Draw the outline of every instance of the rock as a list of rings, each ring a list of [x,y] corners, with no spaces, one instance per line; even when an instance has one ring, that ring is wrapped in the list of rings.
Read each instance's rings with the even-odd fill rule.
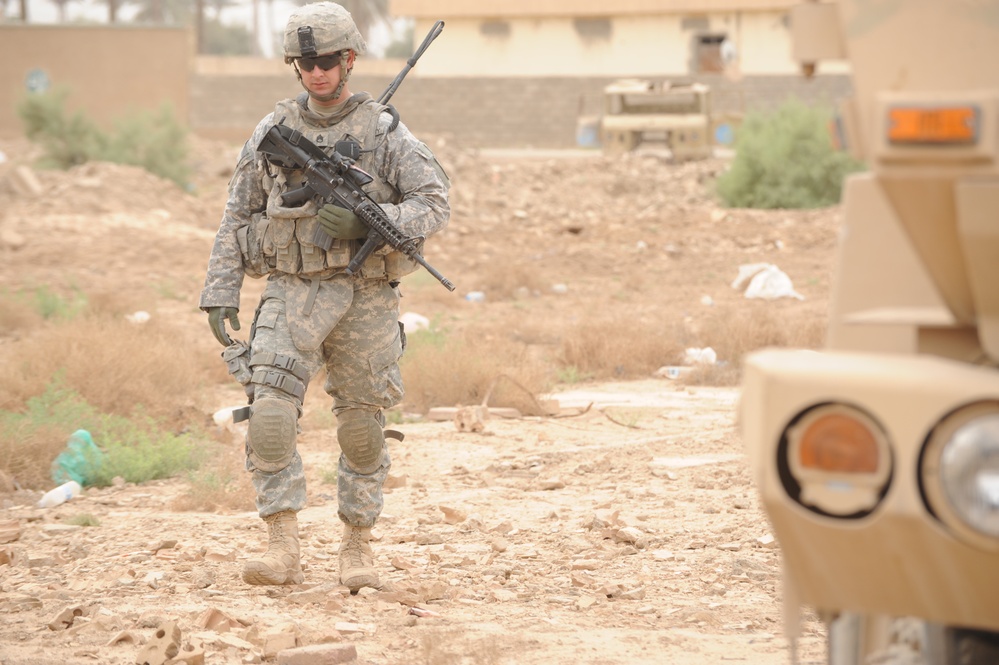
[[[200,614],[194,623],[196,628],[218,632],[227,632],[241,626],[239,622],[232,618],[224,612],[212,606]]]
[[[225,633],[218,636],[218,641],[225,645],[240,649],[248,650],[253,648],[253,644],[232,634]]]
[[[298,631],[294,624],[288,623],[284,623],[271,628],[260,637],[263,645],[263,657],[267,660],[275,658],[278,653],[298,646]]]
[[[76,606],[64,609],[60,612],[51,620],[47,624],[48,628],[54,631],[65,630],[72,626],[76,618],[83,615],[82,607]]]
[[[203,645],[197,641],[182,645],[179,653],[170,661],[170,665],[205,665],[205,653]]]
[[[376,628],[374,624],[364,624],[349,622],[336,622],[335,627],[336,630],[341,633],[352,633],[373,634],[376,632]]]
[[[508,535],[515,530],[512,524],[509,520],[504,520],[506,521],[501,522],[490,529],[490,532],[495,533],[502,535]]]
[[[489,592],[493,599],[499,602],[506,602],[515,600],[519,597],[517,593],[506,589],[496,589]]]
[[[123,630],[118,633],[106,643],[106,646],[115,646],[122,643],[132,644],[136,644],[138,640],[133,632],[127,630]]]
[[[582,560],[576,560],[572,562],[570,566],[571,570],[585,570],[590,571],[599,569],[603,564],[601,560],[584,559]]]
[[[538,488],[543,491],[550,491],[565,488],[565,483],[559,478],[555,477],[553,478],[543,479],[538,481]]]
[[[442,505],[438,507],[444,515],[444,522],[448,524],[459,524],[467,519],[467,514],[463,511],[459,509]]]
[[[342,663],[350,663],[356,661],[357,655],[355,646],[351,644],[319,644],[282,650],[277,655],[277,665],[334,665]]]
[[[776,547],[776,542],[774,536],[770,534],[767,534],[756,539],[756,543],[761,547],[771,549]]]
[[[19,520],[13,519],[10,520],[0,521],[0,544],[13,542],[19,539],[21,535],[21,528]]]
[[[469,406],[456,408],[453,421],[458,432],[481,432],[485,430],[485,422],[488,417],[488,412],[485,406]]]
[[[643,549],[647,546],[648,540],[646,534],[636,527],[624,527],[614,532],[614,539],[618,542],[633,544],[637,549]]]
[[[151,641],[140,650],[135,661],[136,665],[163,665],[179,653],[181,646],[181,631],[174,620],[163,624],[158,628]]]
[[[391,558],[390,563],[395,569],[400,570],[414,570],[417,566],[400,556],[395,556]]]

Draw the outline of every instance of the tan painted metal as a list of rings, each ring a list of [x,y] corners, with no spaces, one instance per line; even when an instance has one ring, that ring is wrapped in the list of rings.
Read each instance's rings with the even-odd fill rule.
[[[799,606],[811,606],[823,617],[858,615],[867,632],[857,641],[856,661],[891,642],[890,617],[913,617],[936,624],[999,632],[999,539],[974,530],[956,518],[934,476],[940,452],[940,432],[954,431],[947,417],[969,404],[979,404],[982,413],[999,407],[999,66],[999,0],[892,2],[841,1],[825,3],[807,2],[793,11],[792,35],[806,76],[821,68],[822,58],[845,57],[851,65],[854,96],[842,104],[850,151],[864,158],[869,171],[849,177],[844,187],[842,224],[826,346],[820,351],[766,349],[746,356],[740,411],[740,425],[758,489],[783,555],[786,599],[793,615]],[[845,404],[876,422],[890,448],[888,479],[874,508],[851,512],[857,493],[843,492],[843,511],[836,510],[835,482],[850,488],[850,474],[816,480],[830,485],[809,495],[799,485],[812,482],[788,461],[790,427],[817,405]],[[803,496],[834,502],[830,510],[816,510]]]
[[[666,81],[653,81],[633,79],[623,79],[604,88],[604,112],[600,122],[601,145],[605,154],[617,154],[631,150],[648,141],[658,141],[668,146],[674,158],[678,160],[703,159],[711,156],[713,148],[710,87],[698,83],[676,84]]]

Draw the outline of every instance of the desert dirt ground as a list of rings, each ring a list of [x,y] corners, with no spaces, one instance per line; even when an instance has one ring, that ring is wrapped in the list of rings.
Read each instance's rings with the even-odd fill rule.
[[[264,527],[254,512],[180,512],[170,506],[189,489],[183,478],[96,489],[53,509],[35,508],[38,492],[0,496],[0,522],[16,523],[17,535],[0,545],[0,664],[132,663],[169,622],[175,622],[188,657],[202,649],[205,663],[273,662],[281,648],[352,644],[361,664],[501,664],[747,663],[773,665],[792,662],[782,625],[780,556],[752,483],[736,422],[738,387],[699,385],[653,375],[628,381],[563,384],[551,395],[561,410],[551,417],[487,418],[483,431],[461,431],[449,420],[410,419],[399,426],[406,440],[392,443],[393,468],[374,551],[385,588],[350,596],[337,582],[335,551],[339,540],[335,490],[318,476],[338,455],[330,419],[310,418],[299,444],[309,472],[309,505],[300,515],[306,584],[276,588],[247,586],[238,575],[244,558],[262,549]],[[726,210],[713,201],[709,186],[725,160],[675,164],[653,150],[611,159],[594,153],[486,153],[461,149],[440,140],[432,144],[454,181],[452,225],[427,245],[426,258],[459,286],[452,295],[424,275],[403,283],[404,310],[451,323],[503,321],[522,311],[525,329],[496,330],[496,335],[539,334],[547,321],[580,322],[596,317],[663,322],[663,330],[706,325],[712,312],[753,307],[796,319],[825,316],[839,210],[795,211]],[[0,144],[7,158],[0,216],[0,285],[8,289],[42,284],[116,293],[152,315],[148,325],[167,317],[188,331],[177,352],[218,355],[197,300],[237,145],[197,142],[195,189],[189,193],[133,167],[87,163],[68,172],[34,172],[46,196],[29,196],[11,180],[14,165],[25,164],[33,148],[23,141]],[[732,284],[741,264],[772,262],[790,276],[803,300],[748,301]],[[825,662],[824,627],[806,612],[798,648],[801,663]],[[222,383],[199,408],[207,421],[217,409],[240,404],[239,385]],[[97,527],[68,526],[65,518],[84,512],[99,519]],[[243,309],[251,311],[260,282],[246,283]],[[509,291],[494,279],[497,264],[508,266]],[[321,391],[306,408],[327,409]],[[485,293],[483,303],[464,298],[471,290]],[[241,448],[238,425],[228,439]]]

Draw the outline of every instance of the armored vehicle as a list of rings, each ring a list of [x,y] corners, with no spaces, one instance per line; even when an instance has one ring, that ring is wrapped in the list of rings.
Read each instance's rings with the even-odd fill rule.
[[[999,198],[999,0],[840,1],[803,3],[790,14],[795,55],[811,73],[827,58],[845,58],[850,64],[853,97],[843,102],[840,113],[851,150],[866,161],[868,171],[848,177],[843,188],[842,222],[826,343],[821,351],[764,349],[746,356],[739,419],[756,484],[782,553],[789,637],[796,637],[800,607],[811,607],[827,625],[829,662],[835,665],[870,663],[935,663],[973,665],[999,662]]]
[[[681,83],[632,79],[622,79],[604,88],[604,106],[600,127],[600,138],[603,151],[607,154],[618,154],[635,149],[644,142],[654,141],[666,145],[676,161],[711,157],[713,148],[709,86],[697,83]]]

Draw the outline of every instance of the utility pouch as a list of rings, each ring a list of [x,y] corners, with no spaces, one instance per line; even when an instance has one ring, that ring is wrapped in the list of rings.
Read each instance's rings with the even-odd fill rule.
[[[251,216],[251,220],[249,224],[238,229],[236,234],[243,261],[244,272],[251,278],[257,278],[265,276],[273,270],[273,263],[268,261],[268,256],[274,257],[273,243],[268,243],[268,239],[267,232],[269,228],[269,218],[260,213],[256,213]],[[268,253],[268,244],[271,246]]]
[[[222,357],[227,366],[229,374],[233,376],[239,383],[245,386],[250,382],[252,374],[249,364],[250,354],[250,348],[248,344],[240,340],[234,340],[231,344],[224,349],[222,353]]]

